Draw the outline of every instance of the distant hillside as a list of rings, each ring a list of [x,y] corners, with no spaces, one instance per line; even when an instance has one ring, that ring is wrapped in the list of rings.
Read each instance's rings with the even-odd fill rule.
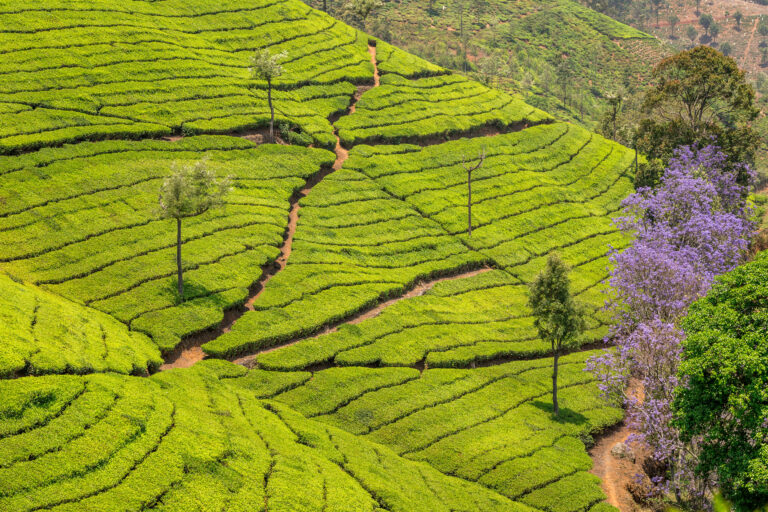
[[[563,119],[572,120],[592,129],[606,107],[605,96],[621,90],[630,93],[646,84],[653,66],[672,51],[652,36],[623,24],[570,0],[533,0],[469,2],[442,2],[431,0],[412,0],[387,3],[372,15],[366,26],[374,33],[411,52],[443,66],[469,74],[478,79],[522,94],[526,101]],[[339,17],[346,16],[341,2],[326,2],[331,13]],[[306,0],[311,5],[321,9],[323,0]],[[462,36],[462,25],[468,62],[463,59],[465,45]]]

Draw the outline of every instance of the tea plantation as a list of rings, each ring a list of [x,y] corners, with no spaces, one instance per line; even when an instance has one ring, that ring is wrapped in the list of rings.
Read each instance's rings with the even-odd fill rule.
[[[609,248],[628,244],[609,219],[632,188],[634,152],[526,104],[521,98],[478,84],[369,36],[297,0],[0,1],[0,376],[0,510],[411,512],[415,511],[610,512],[587,450],[596,434],[620,421],[624,412],[606,404],[584,366],[607,327],[602,307]],[[527,286],[554,250],[571,266],[572,290],[587,307],[587,331],[561,363],[561,416],[551,414],[551,347],[538,338],[527,304]],[[182,220],[184,295],[177,293],[175,221],[161,218],[158,192],[173,166],[200,162],[232,185],[222,207]],[[264,48],[282,57],[283,74],[271,84],[280,140],[265,144],[268,83],[250,78],[251,56]],[[485,155],[472,178],[472,235],[467,234],[467,171]]]

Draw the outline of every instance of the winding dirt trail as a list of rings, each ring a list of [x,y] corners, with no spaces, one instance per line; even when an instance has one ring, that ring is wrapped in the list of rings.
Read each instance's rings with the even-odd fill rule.
[[[336,159],[332,167],[323,169],[308,179],[304,187],[290,197],[290,208],[283,242],[280,248],[280,254],[274,262],[262,268],[262,275],[258,282],[251,286],[249,292],[249,297],[242,308],[225,311],[223,321],[217,328],[199,333],[186,338],[172,351],[164,356],[165,363],[160,366],[160,371],[176,368],[186,368],[205,358],[205,354],[200,346],[225,333],[229,332],[236,321],[248,311],[253,311],[255,303],[272,277],[285,268],[291,253],[293,238],[298,224],[300,204],[300,200],[308,195],[314,187],[328,175],[340,169],[348,157],[348,151],[342,147],[337,130],[333,130],[336,140],[335,154]],[[380,82],[380,78],[376,58],[376,46],[369,45],[368,49],[374,69],[372,88],[378,86]],[[371,86],[360,86],[356,91],[351,101],[346,116],[354,113],[356,105],[363,93],[371,88]]]
[[[343,325],[351,325],[358,324],[368,319],[376,317],[386,309],[403,300],[412,298],[423,295],[437,284],[444,281],[462,279],[472,277],[493,270],[490,266],[474,270],[448,276],[441,277],[428,281],[422,281],[417,283],[411,290],[406,293],[379,304],[369,309],[358,313],[327,328],[321,332],[313,336],[298,338],[276,346],[263,349],[248,355],[233,360],[233,362],[239,364],[250,367],[254,366],[255,359],[260,355],[271,352],[278,349],[293,345],[304,340],[318,337],[335,332]]]
[[[615,428],[609,430],[603,435],[598,438],[596,444],[588,451],[593,461],[593,466],[590,472],[601,479],[601,485],[607,497],[607,502],[622,512],[634,512],[642,508],[635,501],[627,486],[634,481],[635,475],[643,473],[642,464],[644,454],[638,450],[636,446],[632,447],[635,452],[635,461],[615,458],[610,451],[618,443],[625,443],[632,432],[625,420]],[[639,397],[642,401],[642,390],[638,381],[633,381],[626,392],[632,396]]]
[[[753,25],[748,42],[747,43],[743,57],[742,56],[741,67],[743,68],[746,61],[747,61],[758,24],[759,18],[756,18]]]

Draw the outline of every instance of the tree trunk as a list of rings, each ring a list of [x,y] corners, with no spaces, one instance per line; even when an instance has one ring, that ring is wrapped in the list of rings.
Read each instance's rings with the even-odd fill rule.
[[[271,80],[267,80],[268,86],[268,102],[271,114],[270,124],[270,128],[269,132],[270,142],[275,143],[274,128],[274,109],[272,104],[271,89]]]
[[[183,302],[183,285],[182,262],[182,238],[181,236],[182,222],[181,218],[177,218],[177,262],[177,270],[178,292],[180,298]]]
[[[472,219],[471,210],[472,206],[471,185],[471,171],[468,171],[468,236],[472,237],[471,236],[472,232]]]
[[[327,13],[327,5],[326,0],[323,0],[323,11]]]
[[[554,350],[553,376],[552,378],[553,382],[553,390],[552,394],[553,398],[553,411],[555,416],[559,416],[559,412],[558,395],[557,396],[558,388],[557,380],[558,376],[558,368],[559,350]]]

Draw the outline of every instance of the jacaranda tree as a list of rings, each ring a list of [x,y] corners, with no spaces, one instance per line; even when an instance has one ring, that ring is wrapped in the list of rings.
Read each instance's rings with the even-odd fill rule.
[[[681,384],[677,373],[684,334],[680,326],[690,304],[705,294],[716,276],[732,269],[744,261],[754,226],[749,219],[750,212],[745,203],[746,186],[740,183],[725,155],[716,147],[684,146],[676,151],[657,188],[641,188],[623,202],[623,215],[615,220],[620,229],[636,237],[633,245],[623,251],[614,251],[611,256],[613,267],[610,277],[612,293],[607,305],[615,318],[609,339],[618,349],[591,360],[588,368],[600,377],[603,392],[612,400],[623,400],[628,412],[629,425],[638,433],[631,439],[647,446],[653,459],[668,470],[666,477],[655,477],[657,492],[673,491],[679,501],[699,507],[710,483],[708,475],[694,474],[698,452],[698,441],[683,442],[679,431],[672,423],[671,405],[676,387]],[[639,396],[629,396],[625,391],[631,378],[638,379],[644,392]],[[748,166],[743,166],[742,172],[752,183],[754,174]]]

